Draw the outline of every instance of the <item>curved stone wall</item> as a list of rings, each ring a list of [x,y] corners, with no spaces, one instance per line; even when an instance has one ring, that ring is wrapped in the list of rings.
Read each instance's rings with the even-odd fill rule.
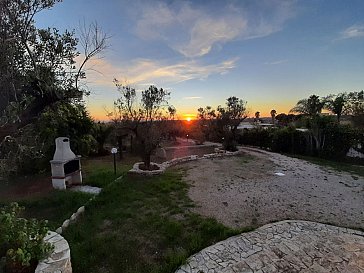
[[[143,162],[139,162],[134,164],[132,169],[127,172],[130,174],[136,174],[150,176],[157,175],[162,173],[165,172],[166,168],[176,165],[180,163],[197,160],[200,159],[205,159],[221,157],[228,156],[238,155],[244,153],[243,151],[239,150],[235,152],[231,152],[222,150],[216,147],[215,152],[216,153],[206,154],[200,157],[197,155],[193,155],[179,158],[175,158],[169,161],[163,162],[162,164],[152,163],[152,164],[156,165],[160,168],[159,170],[155,170],[149,171],[141,170],[139,167],[140,164],[143,164]]]
[[[69,244],[62,236],[55,232],[49,232],[47,236],[44,239],[45,242],[48,242],[54,245],[54,249],[50,256],[44,260],[39,263],[34,273],[72,273],[71,261]]]

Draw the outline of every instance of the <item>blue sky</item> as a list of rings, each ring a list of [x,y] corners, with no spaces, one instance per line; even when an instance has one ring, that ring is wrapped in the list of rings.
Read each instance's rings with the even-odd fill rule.
[[[94,117],[106,119],[104,108],[111,110],[114,101],[118,95],[112,82],[113,78],[125,81],[139,90],[143,90],[151,84],[171,90],[171,103],[177,108],[177,112],[182,119],[186,114],[195,115],[197,107],[209,105],[214,107],[224,104],[227,97],[234,95],[247,101],[252,116],[256,110],[268,116],[271,109],[276,109],[278,113],[287,112],[300,99],[305,98],[312,94],[323,96],[347,91],[359,91],[364,89],[364,0],[289,0],[173,1],[135,0],[137,1],[95,0],[65,0],[55,5],[51,10],[41,12],[36,18],[36,22],[39,27],[55,27],[61,29],[75,29],[83,20],[87,23],[95,21],[110,35],[110,48],[103,54],[103,58],[89,64],[87,84],[92,94],[86,100],[89,110]]]

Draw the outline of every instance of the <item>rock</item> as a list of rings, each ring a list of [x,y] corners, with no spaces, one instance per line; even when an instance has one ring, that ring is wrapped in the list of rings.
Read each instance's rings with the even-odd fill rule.
[[[65,220],[62,225],[62,230],[64,230],[69,226],[70,222],[69,220]]]
[[[55,232],[59,234],[62,234],[62,227],[58,227]]]
[[[85,212],[85,207],[83,206],[81,206],[77,211],[78,214],[81,214]]]
[[[166,159],[167,157],[166,152],[164,148],[157,148],[156,151],[156,156],[162,159]]]

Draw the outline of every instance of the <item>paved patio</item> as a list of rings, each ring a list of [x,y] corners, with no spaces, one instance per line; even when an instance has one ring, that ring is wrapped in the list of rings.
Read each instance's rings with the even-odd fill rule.
[[[179,268],[175,273],[226,273],[230,272],[251,273],[293,273],[297,272],[306,273],[310,272],[321,273],[335,272],[346,273],[364,273],[364,232],[307,221],[293,221],[289,220],[266,225],[259,228],[253,232],[245,233],[232,237],[206,248],[189,258],[186,264]]]

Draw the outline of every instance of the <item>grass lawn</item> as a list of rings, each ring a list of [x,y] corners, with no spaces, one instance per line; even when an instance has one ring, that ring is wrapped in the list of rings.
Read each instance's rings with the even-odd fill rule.
[[[187,195],[188,186],[182,179],[185,171],[181,168],[171,168],[163,175],[152,177],[129,176],[125,174],[138,159],[134,158],[127,158],[118,163],[116,176],[114,173],[112,157],[84,159],[82,166],[85,184],[104,188],[102,193],[89,202],[92,195],[77,192],[50,190],[43,194],[31,197],[27,196],[20,198],[10,197],[0,202],[0,206],[8,204],[12,201],[16,201],[26,208],[22,216],[40,219],[47,219],[52,230],[60,226],[64,220],[68,218],[81,206],[86,204],[86,213],[63,234],[71,246],[72,264],[74,273],[105,272],[172,272],[185,262],[186,258],[207,246],[231,236],[251,229],[239,230],[234,230],[224,226],[213,219],[204,218],[192,212],[193,204]],[[116,177],[122,175],[122,179],[115,181]],[[26,184],[26,180],[20,182]]]
[[[99,272],[172,272],[192,254],[213,243],[242,232],[242,230],[233,230],[222,225],[211,219],[203,218],[191,212],[193,204],[187,195],[188,186],[182,179],[184,171],[180,168],[171,168],[163,175],[152,177],[126,176],[122,179],[110,184],[86,208],[86,212],[78,222],[67,229],[64,235],[71,247],[72,263],[74,271],[78,273]]]
[[[342,172],[340,171],[348,172],[354,175],[355,176],[359,176],[364,177],[364,166],[362,165],[358,165],[350,163],[334,161],[332,161],[316,157],[305,156],[299,155],[287,155],[289,156],[305,160],[318,165],[331,168],[337,171]]]
[[[20,206],[26,207],[21,216],[28,218],[45,219],[49,221],[50,230],[54,230],[62,224],[64,220],[68,219],[79,207],[87,203],[93,195],[78,192],[53,190],[34,196],[26,196],[22,197],[18,195],[12,196],[10,191],[6,198],[0,201],[0,206],[8,205],[11,202],[18,202]],[[102,157],[98,158],[92,158],[84,159],[82,163],[82,170],[84,178],[82,183],[93,186],[104,187],[118,177],[126,173],[132,166],[131,162],[136,160],[131,157],[121,161],[117,161],[117,171],[116,175],[114,174],[113,161],[111,157]],[[32,177],[22,177],[14,178],[8,183],[12,183],[11,187],[25,187],[27,183],[36,183],[41,180],[45,180],[51,185],[51,179],[45,175],[39,174]]]

